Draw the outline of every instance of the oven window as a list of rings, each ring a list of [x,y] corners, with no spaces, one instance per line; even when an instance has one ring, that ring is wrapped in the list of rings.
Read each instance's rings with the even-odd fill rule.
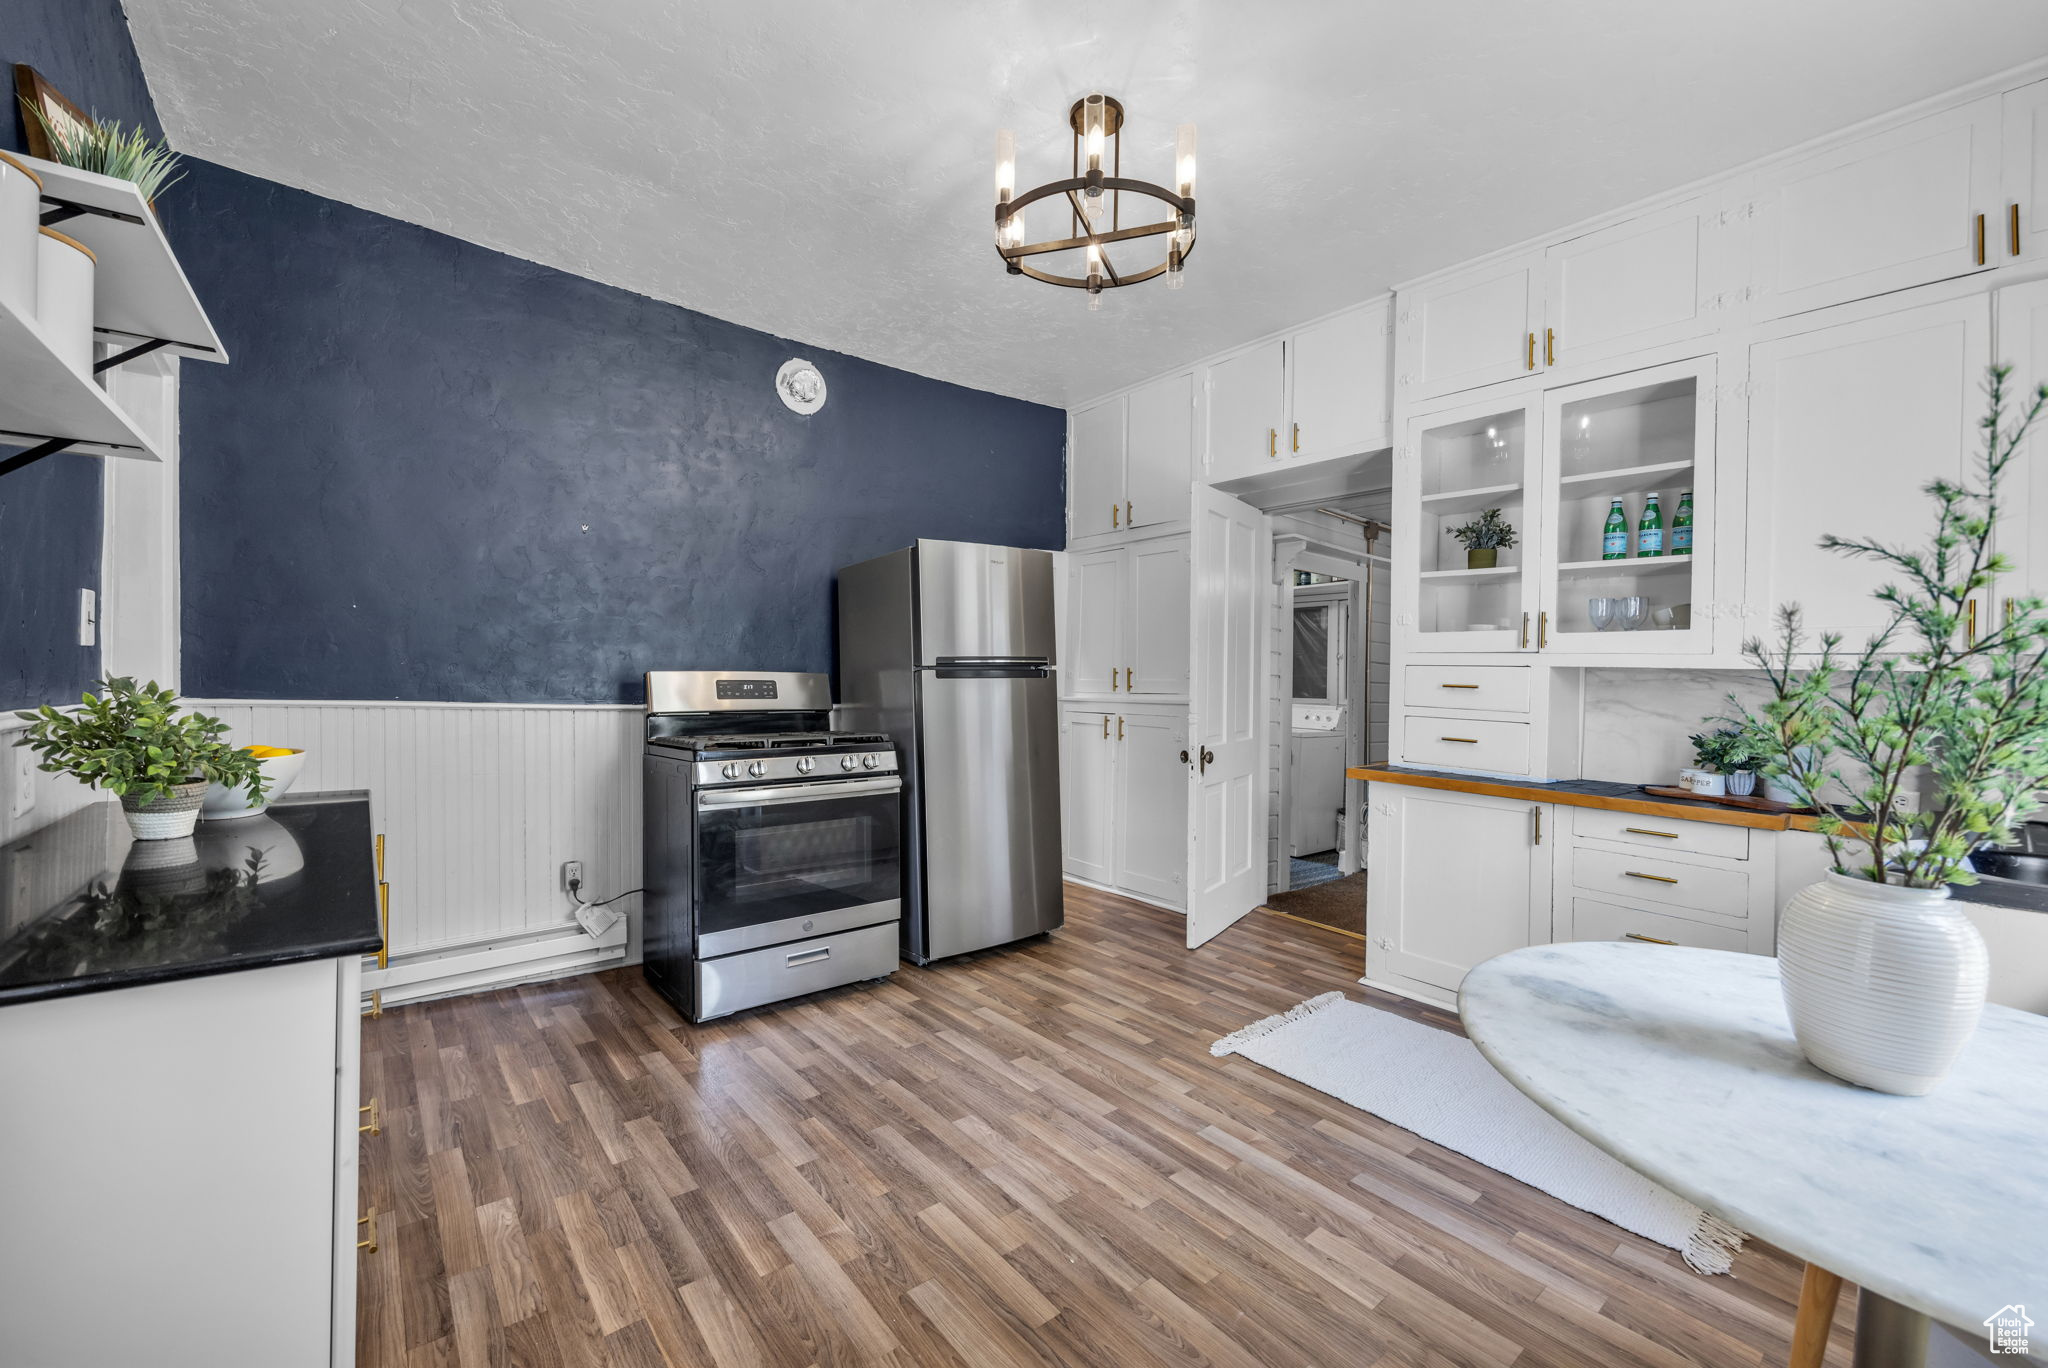
[[[899,835],[900,794],[890,793],[698,810],[698,931],[699,935],[898,899],[901,894]]]

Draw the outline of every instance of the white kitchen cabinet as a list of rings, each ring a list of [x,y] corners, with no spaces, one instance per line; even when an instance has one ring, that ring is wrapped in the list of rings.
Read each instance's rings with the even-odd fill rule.
[[[1919,492],[1931,478],[1965,478],[1980,436],[1981,388],[1991,356],[1990,296],[1981,294],[1885,313],[1874,313],[1751,346],[1748,600],[1762,614],[1787,601],[1800,603],[1813,646],[1822,632],[1840,632],[1847,650],[1858,649],[1888,618],[1872,592],[1899,576],[1869,562],[1818,549],[1817,541],[1827,533],[1897,545],[1924,545],[1932,526],[1932,502]],[[1755,618],[1749,630],[1763,631],[1767,623]]]
[[[1241,351],[1210,366],[1207,373],[1208,401],[1207,479],[1211,482],[1257,473],[1279,461],[1283,449],[1282,434],[1285,404],[1285,344],[1278,339]]]
[[[1169,709],[1106,711],[1070,706],[1062,710],[1062,764],[1064,869],[1068,876],[1174,908],[1184,907],[1186,851],[1187,767],[1181,756],[1186,744],[1184,714]]]
[[[2007,200],[2000,194],[2002,97],[1989,96],[1764,169],[1757,183],[1753,278],[1756,318],[1778,318],[1965,274],[1999,264]]]
[[[1551,857],[1555,838],[1553,805],[1389,784],[1368,785],[1369,843],[1366,956],[1368,980],[1439,999],[1456,992],[1465,973],[1476,964],[1510,950],[1550,941]]]
[[[1116,752],[1113,745],[1114,714],[1081,708],[1063,708],[1061,716],[1061,759],[1063,866],[1067,875],[1105,886],[1113,885],[1115,865]]]
[[[2048,81],[2037,81],[2003,95],[2002,146],[2004,169],[1999,221],[1990,247],[1994,260],[2005,265],[2016,261],[2031,265],[2048,259]]]
[[[1186,525],[1189,519],[1189,488],[1194,466],[1196,403],[1195,374],[1190,372],[1160,379],[1130,392],[1128,399],[1128,432],[1124,487],[1124,527],[1152,529],[1170,525]]]
[[[1067,616],[1069,637],[1062,682],[1063,695],[1074,698],[1185,698],[1188,689],[1190,564],[1188,535],[1175,534],[1092,551],[1069,553],[1068,562]]]
[[[354,958],[301,962],[0,1007],[0,1077],[7,1079],[6,1162],[0,1185],[8,1229],[0,1251],[0,1358],[18,1365],[150,1364],[170,1368],[239,1363],[278,1368],[334,1368],[354,1363],[356,1027],[361,972]]]
[[[1415,400],[1424,400],[1525,375],[1538,369],[1544,257],[1538,252],[1488,264],[1402,292],[1397,301],[1397,386]]]
[[[1345,312],[1294,334],[1288,345],[1288,361],[1291,414],[1283,455],[1307,461],[1379,450],[1390,445],[1389,429],[1391,390],[1391,302],[1385,302]]]
[[[1073,414],[1071,450],[1069,454],[1069,520],[1071,540],[1078,542],[1120,530],[1124,519],[1127,424],[1127,399],[1119,397]]]
[[[2038,432],[2010,468],[2004,486],[1997,546],[2014,567],[1993,587],[2001,604],[2026,595],[2048,598],[2048,416],[2044,416]],[[2014,369],[2007,383],[2006,424],[2013,424],[2029,410],[2035,388],[2048,378],[2048,279],[2002,289],[1996,296],[1996,356]]]
[[[1545,254],[1544,320],[1537,355],[1547,365],[1574,366],[1603,361],[1712,332],[1729,283],[1731,268],[1739,265],[1711,247],[1726,245],[1727,232],[1713,200],[1697,197],[1555,244]]]
[[[1134,712],[1118,714],[1116,733],[1116,887],[1135,895],[1176,907],[1184,905],[1187,852],[1187,809],[1186,718],[1180,711]]]

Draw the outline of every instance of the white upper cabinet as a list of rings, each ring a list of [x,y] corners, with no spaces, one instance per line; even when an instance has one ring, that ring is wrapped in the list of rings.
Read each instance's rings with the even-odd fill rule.
[[[1119,548],[1087,553],[1071,553],[1069,559],[1068,613],[1071,638],[1062,669],[1063,693],[1081,696],[1109,693],[1120,680],[1122,664],[1121,607],[1124,596],[1124,554]]]
[[[1127,404],[1123,396],[1075,413],[1072,420],[1072,449],[1069,455],[1070,539],[1077,541],[1121,529],[1124,517]]]
[[[2003,486],[2002,513],[1996,547],[2014,566],[1994,588],[2003,601],[2026,595],[2048,597],[2048,439],[2048,416],[2011,468]],[[2029,410],[2036,387],[2048,378],[2048,279],[1999,290],[1996,296],[1996,356],[2001,363],[2011,365],[2004,422],[2012,425]]]
[[[1767,169],[1760,174],[1756,204],[1754,279],[1757,319],[1777,318],[1985,269],[2000,263],[2006,200],[2000,194],[2002,97],[1990,96]]]
[[[1067,697],[1117,699],[1133,696],[1158,700],[1185,698],[1188,690],[1190,610],[1189,537],[1178,534],[1069,555],[1066,605],[1069,638],[1062,674],[1062,694]]]
[[[2048,259],[2048,81],[2039,81],[2007,93],[2003,98],[2002,143],[2004,163],[2003,200],[1991,247],[1994,261],[2036,263]]]
[[[1537,370],[1543,260],[1541,254],[1531,254],[1405,291],[1398,301],[1397,326],[1400,361],[1398,384],[1415,398],[1424,399],[1514,378]]]
[[[1195,450],[1195,378],[1192,372],[1157,380],[1131,392],[1128,397],[1128,443],[1124,497],[1125,527],[1151,527],[1164,524],[1186,524],[1189,517],[1189,493]]]
[[[1823,533],[1906,546],[1924,546],[1932,526],[1932,503],[1918,491],[1932,478],[1964,479],[1978,443],[1981,389],[1991,352],[1990,296],[1979,295],[1846,321],[1751,347],[1749,601],[1763,614],[1790,600],[1802,605],[1809,636],[1840,631],[1846,649],[1858,649],[1887,619],[1872,591],[1898,577],[1879,566],[1817,548]],[[1745,625],[1751,634],[1767,629],[1767,622],[1754,618]]]
[[[1189,677],[1191,572],[1188,537],[1178,536],[1134,544],[1129,548],[1127,609],[1129,645],[1126,660],[1125,691],[1136,696],[1187,697]]]
[[[1712,332],[1714,316],[1723,305],[1725,263],[1709,252],[1709,239],[1725,240],[1720,212],[1705,198],[1696,198],[1554,245],[1545,254],[1544,330],[1537,352],[1546,365],[1578,366]]]
[[[1211,366],[1208,372],[1208,480],[1215,481],[1254,473],[1271,465],[1281,457],[1285,393],[1284,342],[1275,340],[1236,354]]]
[[[1291,421],[1284,454],[1306,460],[1378,450],[1390,446],[1391,302],[1346,312],[1293,335],[1290,346]]]

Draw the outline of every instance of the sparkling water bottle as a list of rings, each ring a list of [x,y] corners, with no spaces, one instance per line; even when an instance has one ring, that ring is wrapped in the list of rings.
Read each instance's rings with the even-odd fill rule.
[[[1642,515],[1637,527],[1637,556],[1642,557],[1661,557],[1664,553],[1664,527],[1658,493],[1653,491],[1646,494]]]
[[[1672,555],[1691,555],[1693,550],[1693,504],[1691,491],[1684,491],[1675,512],[1670,532],[1670,551]]]
[[[1601,560],[1623,559],[1628,557],[1629,537],[1628,525],[1622,499],[1617,497],[1613,499],[1603,527]]]

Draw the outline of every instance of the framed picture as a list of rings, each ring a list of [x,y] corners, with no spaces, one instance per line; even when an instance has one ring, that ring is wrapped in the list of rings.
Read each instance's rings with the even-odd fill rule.
[[[24,144],[29,155],[43,160],[55,160],[44,123],[62,131],[77,128],[91,128],[95,124],[90,116],[58,91],[30,65],[21,63],[15,65],[15,87],[21,104],[25,106],[20,112],[24,130]],[[38,111],[42,117],[39,121],[29,110]]]

